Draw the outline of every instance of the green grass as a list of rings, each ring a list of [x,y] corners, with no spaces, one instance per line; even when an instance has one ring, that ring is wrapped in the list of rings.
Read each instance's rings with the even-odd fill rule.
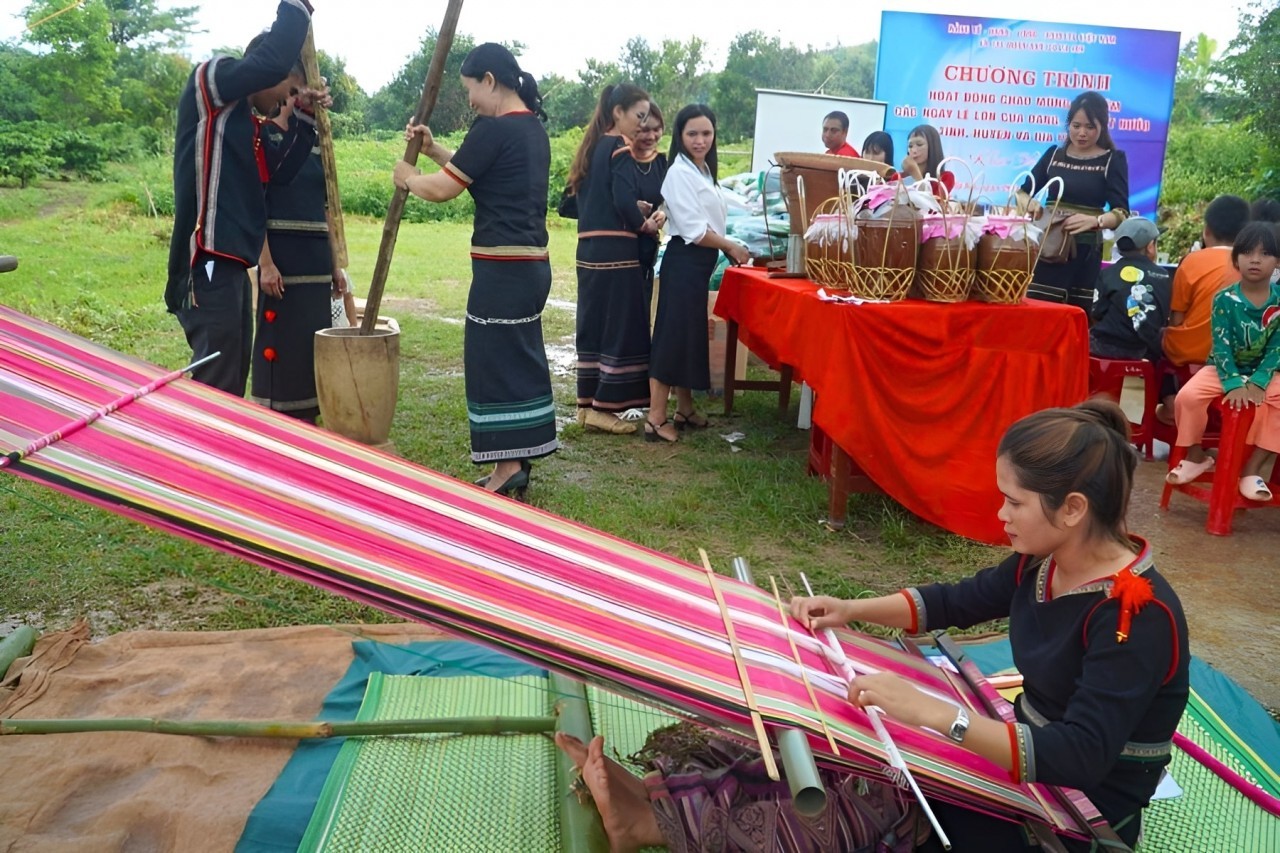
[[[997,552],[926,525],[882,495],[853,496],[846,530],[831,533],[818,523],[826,511],[826,487],[805,474],[808,434],[777,418],[774,398],[754,393],[738,398],[733,419],[718,417],[721,401],[704,401],[713,425],[673,446],[584,432],[573,421],[573,376],[554,376],[564,448],[536,468],[531,500],[544,509],[690,561],[705,547],[717,568],[727,571],[732,556],[746,556],[763,586],[773,573],[785,589],[798,589],[798,572],[805,571],[820,591],[843,596],[890,591],[906,584],[960,576],[990,562]],[[0,628],[23,621],[43,630],[59,629],[85,614],[98,634],[134,628],[220,629],[382,620],[381,614],[238,560],[149,529],[10,476],[0,474]],[[165,312],[161,300],[170,223],[137,201],[166,189],[167,163],[159,160],[114,170],[104,183],[53,183],[25,190],[0,188],[0,253],[19,256],[19,270],[0,276],[0,301],[121,350],[176,369],[190,354],[175,319]],[[402,224],[382,310],[402,324],[401,392],[392,437],[406,459],[461,478],[477,476],[469,461],[461,362],[463,314],[469,279],[469,224],[447,223]],[[573,350],[574,231],[553,217],[550,230],[554,285],[543,323],[548,345]],[[347,222],[352,277],[360,293],[367,289],[381,238],[382,221],[353,215]],[[719,435],[735,430],[747,434],[736,450]]]

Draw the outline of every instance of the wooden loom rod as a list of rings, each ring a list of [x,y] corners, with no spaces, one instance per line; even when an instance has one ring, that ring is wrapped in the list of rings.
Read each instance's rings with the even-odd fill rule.
[[[780,777],[765,728],[750,683],[747,671],[741,656],[732,622],[722,593],[716,580],[716,576],[705,550],[700,548],[699,553],[710,584],[722,616],[731,651],[743,688],[745,700],[760,747],[768,776],[771,780],[780,781]]]
[[[823,732],[834,755],[838,757],[840,753],[839,748],[830,729],[826,716],[821,708],[798,651],[790,631],[787,632],[788,641],[793,657],[801,673],[802,680],[822,726]],[[771,574],[770,582],[779,613],[780,620],[784,628],[788,627],[787,616],[781,601],[776,581]]]
[[[403,211],[409,194],[408,189],[394,188],[383,230],[382,238],[370,288],[366,297],[364,316],[360,327],[362,336],[374,333]],[[435,47],[418,108],[412,119],[414,124],[428,124],[441,88],[446,60],[452,44],[463,0],[449,0],[443,23],[437,35]],[[407,144],[403,160],[414,166],[421,152],[422,136],[414,134]]]

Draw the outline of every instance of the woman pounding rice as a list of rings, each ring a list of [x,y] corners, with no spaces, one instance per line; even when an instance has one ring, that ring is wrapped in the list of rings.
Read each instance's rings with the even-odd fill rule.
[[[550,377],[540,319],[551,285],[546,218],[550,149],[536,79],[521,70],[510,50],[493,42],[474,47],[462,64],[461,77],[476,118],[458,150],[452,153],[434,140],[428,127],[410,124],[406,134],[422,134],[424,152],[443,168],[427,176],[403,160],[394,166],[395,185],[429,201],[444,202],[469,190],[476,205],[471,251],[473,277],[468,300],[464,342],[465,383],[473,463],[495,462],[494,471],[476,483],[500,494],[521,493],[529,485],[531,460],[550,454],[558,448]]]
[[[859,677],[850,684],[849,700],[860,707],[876,705],[900,722],[944,732],[970,750],[1008,770],[1014,782],[1037,782],[1082,789],[1125,844],[1132,846],[1140,835],[1141,815],[1169,761],[1172,737],[1187,701],[1189,656],[1185,619],[1177,595],[1154,567],[1151,546],[1127,531],[1125,520],[1136,462],[1124,414],[1111,402],[1089,401],[1069,409],[1048,409],[1021,419],[1006,432],[997,451],[996,480],[1005,499],[999,513],[1015,552],[1001,563],[955,584],[935,584],[873,599],[795,598],[791,615],[815,630],[866,621],[913,632],[971,625],[1008,616],[1013,659],[1024,679],[1014,722],[969,718],[950,703],[926,695],[891,672]],[[898,851],[914,823],[878,782],[868,787],[877,821],[849,800],[863,796],[844,773],[822,771],[828,794],[827,809],[814,819],[795,812],[785,782],[769,782],[758,755],[740,747],[722,763],[656,761],[658,770],[639,780],[605,757],[600,737],[587,744],[560,733],[556,741],[580,769],[616,851],[661,844],[678,851],[701,849],[715,839],[739,839],[739,849],[797,851],[852,849],[881,842]],[[941,803],[932,805],[955,851],[1023,851],[1029,849],[1020,825]],[[1090,843],[1061,838],[1068,851],[1088,851]],[[935,837],[917,849],[941,850]],[[848,839],[830,847],[830,838]]]

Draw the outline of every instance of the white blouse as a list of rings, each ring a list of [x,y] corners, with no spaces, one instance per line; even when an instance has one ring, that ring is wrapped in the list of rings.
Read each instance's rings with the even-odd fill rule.
[[[688,243],[697,243],[709,231],[722,235],[726,233],[726,208],[718,188],[714,183],[709,171],[699,168],[683,153],[670,165],[662,186],[662,192],[667,212],[666,230],[673,237],[680,237]]]

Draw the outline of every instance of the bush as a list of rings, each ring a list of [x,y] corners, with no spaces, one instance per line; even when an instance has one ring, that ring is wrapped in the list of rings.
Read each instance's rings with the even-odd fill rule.
[[[24,122],[0,129],[0,177],[16,179],[23,188],[38,178],[54,174],[60,162],[49,153],[49,141],[37,122]]]
[[[1203,212],[1209,201],[1221,194],[1233,194],[1251,198],[1260,174],[1262,142],[1246,126],[1222,125],[1173,126],[1170,130],[1163,175],[1159,221],[1165,232],[1159,243],[1161,251],[1168,251],[1171,258],[1180,258],[1200,236],[1203,226]]]

